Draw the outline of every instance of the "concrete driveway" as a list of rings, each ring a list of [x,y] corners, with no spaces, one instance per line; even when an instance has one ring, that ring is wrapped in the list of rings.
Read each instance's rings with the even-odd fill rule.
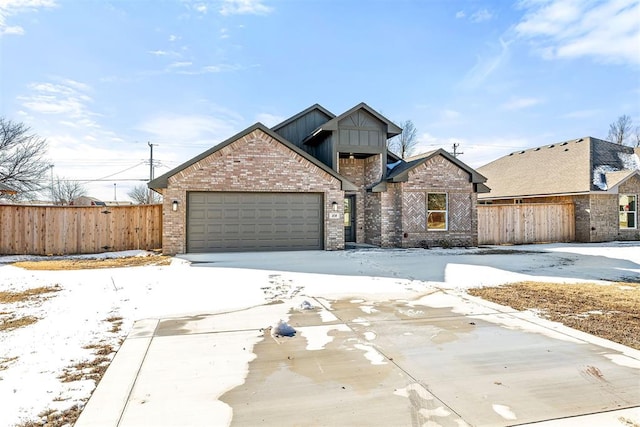
[[[261,254],[230,254],[190,257],[196,266],[214,268],[260,268],[283,271],[328,272],[356,276],[366,274],[393,277],[405,274],[408,279],[439,282],[418,284],[404,281],[405,290],[383,297],[366,294],[337,297],[304,293],[304,275],[296,276],[265,304],[240,311],[138,321],[82,413],[75,426],[325,425],[428,426],[501,426],[534,424],[538,426],[640,426],[640,352],[473,297],[444,280],[450,259],[415,259],[409,251],[362,251]],[[541,254],[461,253],[455,262],[523,274],[526,267],[536,275],[560,275],[563,269],[574,269],[581,279],[610,270],[613,275],[630,275],[640,267],[631,259],[599,259],[599,271],[575,267],[595,264],[593,257],[566,253]],[[293,337],[274,336],[268,327],[275,319],[284,319],[297,330]]]

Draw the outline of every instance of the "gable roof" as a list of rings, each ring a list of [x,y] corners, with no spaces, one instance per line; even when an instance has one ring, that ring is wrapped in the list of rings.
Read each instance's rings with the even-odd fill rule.
[[[513,198],[533,196],[584,194],[594,191],[604,191],[626,179],[625,174],[612,174],[619,171],[640,169],[640,161],[633,148],[612,143],[591,137],[581,138],[543,146],[512,153],[479,168],[479,172],[488,178],[487,183],[492,191],[479,197],[485,199]]]
[[[338,129],[338,123],[358,110],[362,109],[387,125],[387,139],[397,135],[401,133],[403,130],[394,123],[373,109],[365,103],[362,102],[345,112],[333,118],[316,129],[304,140],[305,143],[309,141],[319,134],[326,131],[334,131]]]
[[[278,124],[272,127],[271,130],[275,132],[291,123],[300,118],[315,110],[319,111],[326,116],[329,120],[335,118],[336,116],[328,110],[317,103],[300,112]]]
[[[470,174],[470,182],[477,184],[481,184],[487,181],[485,177],[477,171],[464,163],[443,149],[439,149],[435,150],[411,157],[391,170],[387,177],[387,181],[394,182],[405,182],[408,178],[409,172],[435,156],[442,156],[446,159],[465,171]]]
[[[148,183],[148,187],[154,190],[162,188],[167,188],[169,178],[196,163],[236,141],[253,132],[259,130],[274,139],[310,162],[330,175],[341,181],[343,190],[357,190],[356,186],[320,161],[296,146],[268,128],[259,122],[246,129],[187,161],[166,173]]]
[[[0,183],[0,193],[11,194],[17,194],[17,190],[14,189],[2,183]]]

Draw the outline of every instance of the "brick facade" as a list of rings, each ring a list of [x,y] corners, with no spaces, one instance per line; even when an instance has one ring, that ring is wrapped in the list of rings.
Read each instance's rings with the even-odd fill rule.
[[[324,248],[328,250],[344,249],[343,220],[341,215],[337,218],[330,218],[333,202],[338,203],[338,211],[342,209],[344,197],[340,181],[262,131],[257,129],[184,169],[169,178],[167,187],[163,193],[163,252],[169,254],[185,253],[186,249],[187,193],[191,191],[272,192],[307,192],[322,193],[324,202]],[[177,200],[179,208],[175,213],[172,209],[172,202]]]
[[[381,192],[366,191],[379,182],[382,176],[382,160],[380,154],[363,159],[355,159],[341,158],[339,164],[339,172],[359,187],[356,196],[356,242],[388,247],[473,246],[477,245],[477,227],[476,196],[469,178],[469,174],[442,156],[435,156],[411,171],[407,182],[387,183],[386,190]],[[449,199],[448,222],[448,231],[427,230],[426,196],[428,192],[446,193]]]
[[[407,247],[456,246],[476,246],[478,237],[477,228],[477,196],[470,181],[468,173],[442,156],[435,156],[410,172],[408,182],[401,183],[402,201],[402,228],[400,246]],[[448,197],[448,230],[428,230],[426,225],[427,217],[427,208],[426,199],[428,193],[445,193]]]

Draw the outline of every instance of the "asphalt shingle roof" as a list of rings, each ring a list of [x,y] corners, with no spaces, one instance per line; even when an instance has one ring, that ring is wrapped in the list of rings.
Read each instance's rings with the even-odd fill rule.
[[[479,195],[481,199],[489,199],[566,194],[577,194],[604,190],[618,184],[628,176],[628,172],[640,168],[637,154],[632,147],[623,146],[591,137],[576,139],[542,146],[512,153],[479,168],[478,172],[487,177],[486,185],[492,189],[490,193]],[[620,171],[629,171],[625,174],[616,173]]]

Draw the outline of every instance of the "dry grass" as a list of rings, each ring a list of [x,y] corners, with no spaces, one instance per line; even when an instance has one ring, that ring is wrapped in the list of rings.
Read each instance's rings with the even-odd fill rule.
[[[17,356],[13,357],[4,357],[0,358],[0,371],[8,369],[9,365],[19,359],[18,358]]]
[[[171,257],[159,255],[152,255],[141,257],[129,257],[106,259],[67,259],[15,262],[14,266],[30,270],[70,270],[91,269],[114,268],[132,267],[152,265],[159,266],[169,265],[171,262]]]
[[[535,309],[540,311],[545,318],[562,323],[567,326],[585,332],[640,350],[640,283],[620,283],[608,285],[588,284],[558,284],[534,282],[521,282],[503,286],[471,289],[467,292],[473,295],[519,310]]]
[[[41,287],[28,289],[21,291],[0,291],[0,304],[7,304],[24,302],[36,300],[41,301],[49,298],[44,294],[49,294],[55,292],[60,291],[60,287],[57,285],[53,287]],[[0,312],[0,331],[9,331],[36,323],[39,319],[33,316],[25,316],[19,317],[8,311]]]
[[[0,319],[0,331],[8,331],[22,327],[30,325],[37,322],[39,319],[33,316],[25,316],[21,317],[12,317]]]
[[[37,415],[41,418],[37,421],[29,421],[18,424],[16,427],[55,427],[72,426],[77,420],[82,410],[81,406],[76,405],[64,411],[57,411],[50,409],[44,411]]]
[[[27,289],[26,290],[13,292],[14,291],[0,291],[0,303],[6,304],[11,303],[22,302],[38,298],[39,297],[44,294],[60,291],[62,289],[57,285],[53,287],[42,287]]]

